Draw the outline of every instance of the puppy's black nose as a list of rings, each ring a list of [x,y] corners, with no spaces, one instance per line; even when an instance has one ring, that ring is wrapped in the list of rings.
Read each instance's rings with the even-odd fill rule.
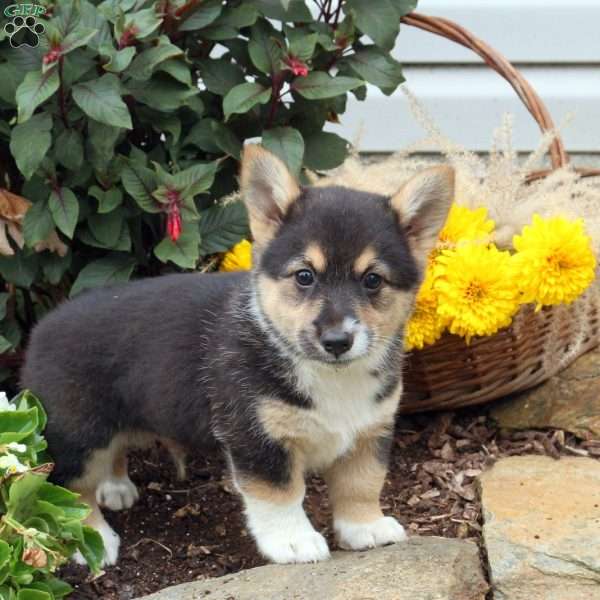
[[[330,330],[324,332],[320,337],[320,341],[323,347],[328,353],[332,354],[337,358],[352,348],[353,338],[352,334],[339,330]]]

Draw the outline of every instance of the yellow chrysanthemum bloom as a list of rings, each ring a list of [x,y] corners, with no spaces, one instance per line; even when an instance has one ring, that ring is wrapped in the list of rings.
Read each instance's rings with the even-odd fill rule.
[[[405,333],[405,350],[421,349],[426,345],[433,344],[439,339],[446,328],[447,324],[447,320],[440,316],[437,311],[438,305],[438,297],[436,292],[433,287],[433,279],[429,268],[426,278],[419,291],[416,300],[414,311],[407,325]]]
[[[596,259],[593,252],[590,238],[585,233],[582,219],[570,221],[562,217],[556,217],[545,219],[538,215],[534,215],[532,225],[524,227],[522,234],[514,236],[513,243],[516,250],[515,259],[519,273],[519,282],[524,302],[537,302],[537,311],[544,305],[550,305],[573,302],[591,283],[595,277]]]
[[[459,205],[453,204],[450,210],[445,224],[439,235],[440,246],[444,248],[451,248],[464,241],[487,241],[495,227],[494,221],[487,218],[487,208],[481,207],[474,209]]]
[[[448,319],[450,332],[465,337],[468,344],[473,336],[481,336],[492,335],[500,329],[509,325],[518,307],[519,293],[515,280],[515,272],[511,255],[507,252],[499,251],[494,245],[476,244],[472,243],[457,246],[454,250],[444,250],[436,260],[434,288],[438,294],[438,312],[441,317]]]
[[[219,270],[228,272],[250,270],[252,267],[252,244],[247,240],[242,240],[227,252],[225,254],[219,266]]]

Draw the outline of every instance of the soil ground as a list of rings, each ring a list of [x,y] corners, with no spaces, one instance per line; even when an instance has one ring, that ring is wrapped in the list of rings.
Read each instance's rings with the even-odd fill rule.
[[[129,474],[140,490],[140,500],[132,509],[118,513],[106,512],[107,519],[121,536],[122,543],[119,563],[92,581],[86,568],[69,565],[61,575],[75,587],[73,600],[129,600],[178,583],[219,576],[264,564],[244,526],[241,503],[228,479],[223,458],[217,453],[189,458],[187,480],[179,482],[166,451],[158,448],[132,454]],[[466,538],[481,542],[480,507],[475,482],[478,474],[500,456],[531,453],[548,454],[558,459],[563,454],[599,455],[600,447],[579,442],[569,434],[557,430],[514,432],[500,431],[481,409],[399,418],[387,481],[382,496],[384,512],[396,516],[411,534]],[[333,549],[329,509],[325,485],[316,477],[309,482],[306,509],[315,527],[326,534]]]

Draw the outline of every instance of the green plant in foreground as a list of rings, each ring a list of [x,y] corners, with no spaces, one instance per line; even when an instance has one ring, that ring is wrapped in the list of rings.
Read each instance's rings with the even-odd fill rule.
[[[17,350],[40,315],[66,297],[90,287],[171,271],[210,268],[216,257],[248,235],[246,214],[240,203],[221,200],[237,190],[238,163],[244,141],[258,138],[301,178],[304,169],[327,170],[344,162],[349,144],[337,134],[323,129],[344,114],[349,94],[364,100],[369,82],[390,95],[403,80],[401,65],[389,55],[399,32],[400,17],[415,8],[416,0],[125,0],[43,2],[47,13],[38,19],[46,29],[38,47],[13,48],[0,26],[0,286],[0,353]],[[16,195],[2,200],[2,187]]]
[[[42,435],[46,422],[46,415],[39,401],[30,392],[22,392],[11,403],[0,391],[0,600],[52,600],[65,597],[71,592],[71,587],[52,574],[79,549],[94,572],[98,572],[103,554],[103,546],[100,534],[82,523],[91,511],[88,506],[79,502],[77,494],[46,481],[53,465],[45,454],[46,443]]]

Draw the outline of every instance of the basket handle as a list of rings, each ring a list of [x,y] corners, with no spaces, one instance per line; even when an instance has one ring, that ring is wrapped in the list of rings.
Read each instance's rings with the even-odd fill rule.
[[[419,28],[446,38],[470,49],[477,54],[493,69],[498,73],[510,84],[533,117],[538,124],[542,132],[555,131],[555,125],[544,103],[528,81],[523,76],[505,57],[467,30],[452,21],[442,18],[425,15],[413,12],[401,18],[401,22],[407,25]],[[554,137],[549,149],[550,157],[553,170],[566,166],[569,162],[569,158],[565,150],[561,137],[555,132]]]

